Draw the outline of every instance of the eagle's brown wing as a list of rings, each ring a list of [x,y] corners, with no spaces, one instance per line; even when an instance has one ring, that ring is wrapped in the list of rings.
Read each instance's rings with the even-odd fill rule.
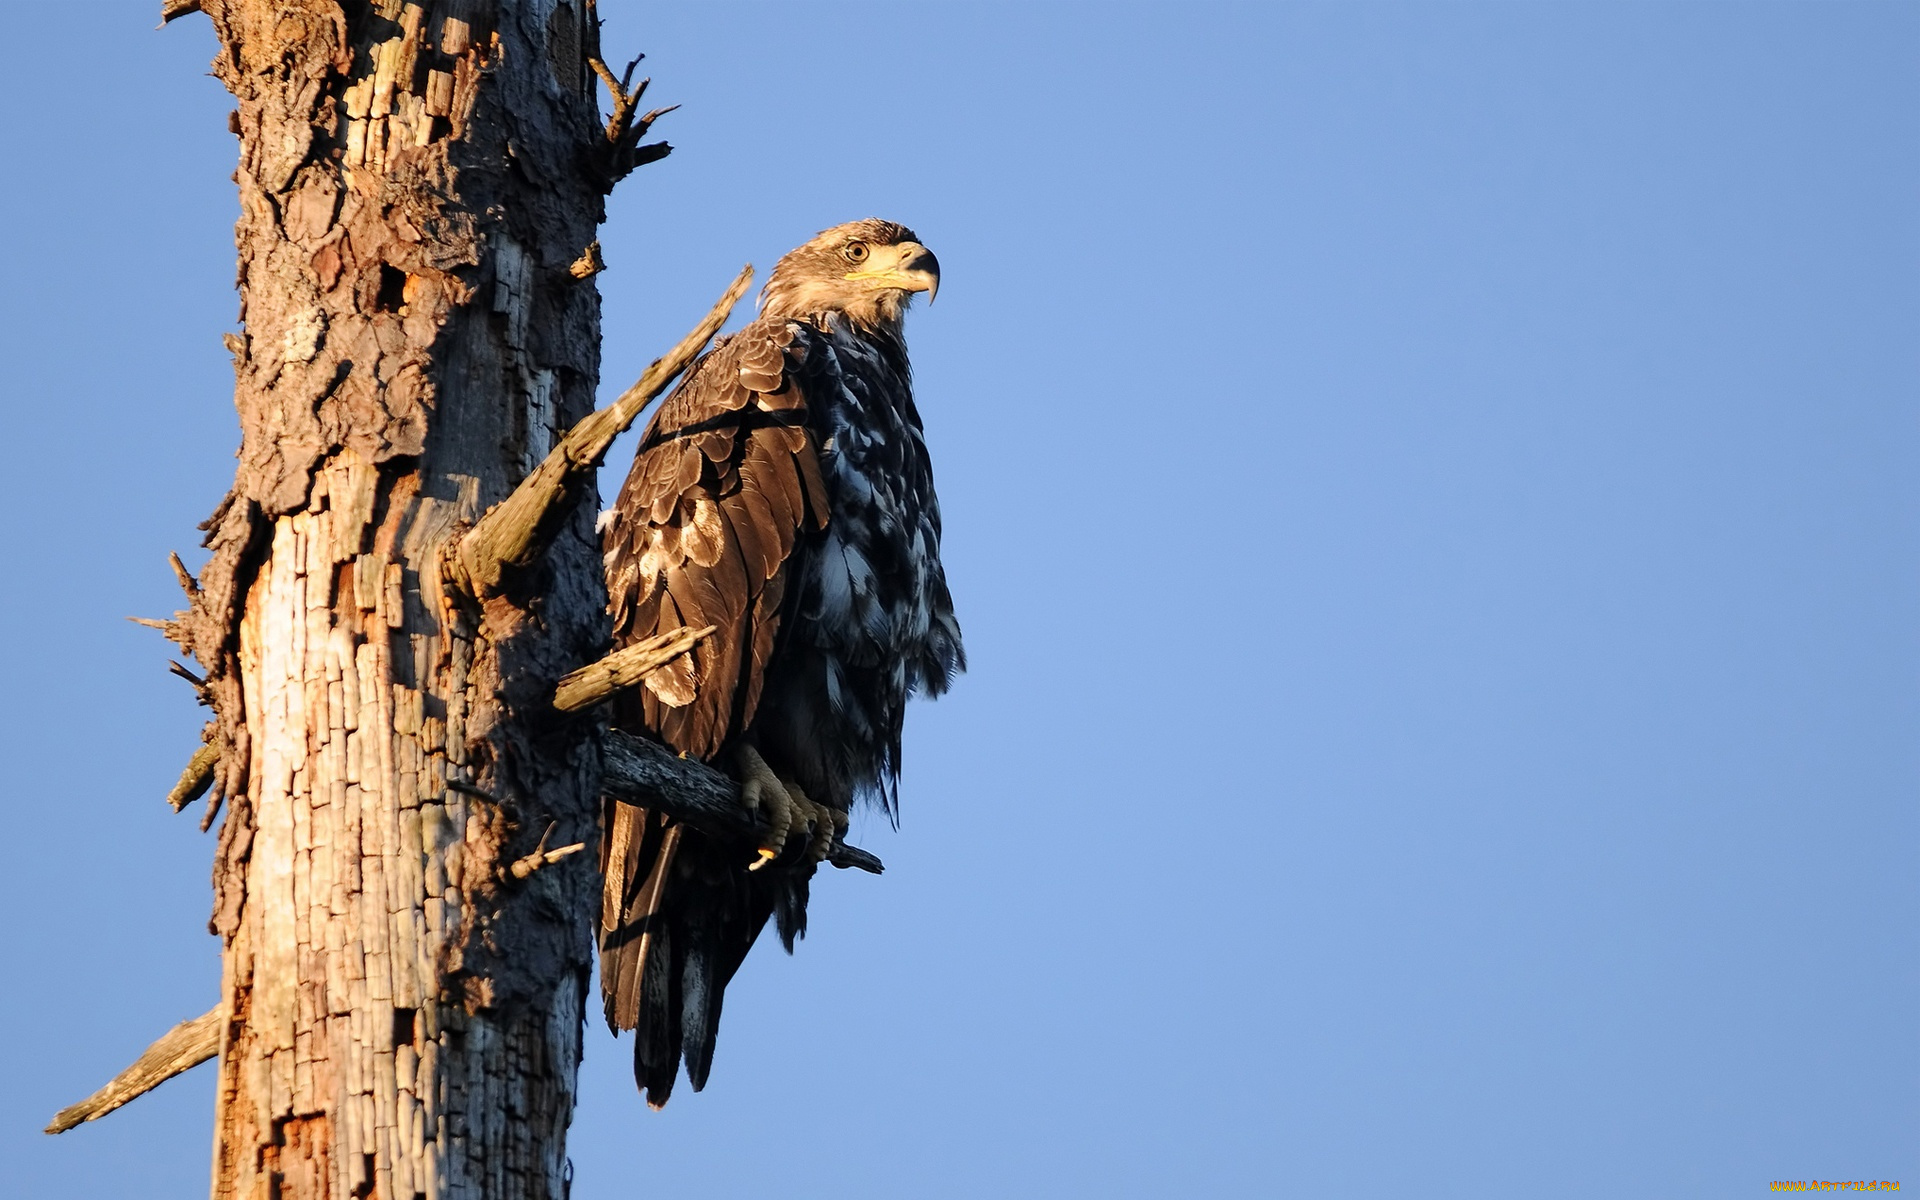
[[[805,353],[788,323],[761,320],[716,346],[654,416],[616,506],[605,544],[615,643],[621,646],[682,627],[715,626],[715,633],[648,680],[615,714],[617,724],[649,728],[678,752],[710,759],[752,718],[777,633],[793,549],[805,528],[824,528],[827,512],[816,447],[805,424],[805,396],[787,359]]]
[[[715,626],[714,634],[614,702],[615,726],[651,733],[681,752],[708,760],[719,754],[752,720],[779,631],[796,547],[827,522],[826,498],[797,368],[807,356],[805,338],[783,320],[761,320],[715,345],[652,419],[604,535],[615,644],[624,645],[681,627]],[[705,1082],[723,989],[788,885],[768,872],[750,877],[700,835],[646,810],[608,801],[603,840],[602,983],[607,1019],[615,1029],[636,1029],[635,1071],[652,1104],[664,1104],[684,1052],[696,1089]]]

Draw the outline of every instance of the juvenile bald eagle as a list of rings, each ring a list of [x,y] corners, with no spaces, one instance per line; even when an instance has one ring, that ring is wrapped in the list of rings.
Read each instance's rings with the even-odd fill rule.
[[[654,415],[603,535],[616,644],[624,645],[682,627],[717,626],[716,633],[615,703],[614,724],[731,771],[773,829],[758,855],[720,844],[662,815],[610,802],[603,841],[602,984],[607,1019],[614,1030],[635,1030],[635,1077],[653,1107],[665,1104],[683,1057],[694,1089],[703,1088],[711,1065],[724,989],[771,916],[788,951],[804,932],[809,881],[861,798],[894,813],[904,707],[910,694],[940,695],[965,660],[940,557],[940,518],[901,325],[912,294],[937,292],[939,263],[908,228],[871,218],[824,231],[780,260],[763,291],[759,319],[716,343]]]

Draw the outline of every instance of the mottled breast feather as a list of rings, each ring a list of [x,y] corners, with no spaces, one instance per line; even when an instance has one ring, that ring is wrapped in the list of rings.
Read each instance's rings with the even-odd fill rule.
[[[822,328],[807,327],[810,354],[804,370],[810,402],[809,425],[815,435],[832,516],[799,565],[792,641],[773,684],[782,694],[782,704],[768,711],[761,740],[787,748],[807,786],[823,790],[829,803],[844,805],[861,793],[892,807],[906,700],[913,694],[939,695],[965,661],[940,556],[940,513],[920,419],[914,404],[906,348],[897,335],[858,329],[844,320],[829,319]]]

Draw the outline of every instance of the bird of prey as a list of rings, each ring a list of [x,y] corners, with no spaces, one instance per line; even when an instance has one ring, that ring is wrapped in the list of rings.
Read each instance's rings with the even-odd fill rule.
[[[902,321],[914,292],[934,298],[940,279],[937,258],[904,226],[871,218],[826,230],[780,259],[763,290],[759,319],[714,344],[654,415],[603,534],[615,642],[622,646],[683,627],[715,626],[714,634],[614,702],[613,724],[729,771],[772,830],[758,854],[721,844],[659,813],[609,802],[602,845],[601,969],[606,1016],[614,1030],[635,1030],[635,1078],[652,1107],[666,1103],[682,1060],[696,1091],[709,1077],[724,989],[771,916],[789,953],[805,929],[809,881],[861,799],[895,815],[904,706],[910,694],[940,695],[965,662],[940,555],[940,517],[922,425],[914,403]]]

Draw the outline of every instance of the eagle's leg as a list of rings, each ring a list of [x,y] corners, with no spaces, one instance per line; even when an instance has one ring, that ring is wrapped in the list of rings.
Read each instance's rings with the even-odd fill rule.
[[[846,829],[846,816],[828,807],[812,802],[794,781],[780,779],[752,745],[741,743],[736,752],[735,759],[742,786],[742,801],[749,809],[765,819],[769,828],[765,843],[758,848],[758,858],[748,869],[756,871],[781,854],[792,831],[804,827],[808,835],[807,861],[817,863],[830,854],[836,839]]]

